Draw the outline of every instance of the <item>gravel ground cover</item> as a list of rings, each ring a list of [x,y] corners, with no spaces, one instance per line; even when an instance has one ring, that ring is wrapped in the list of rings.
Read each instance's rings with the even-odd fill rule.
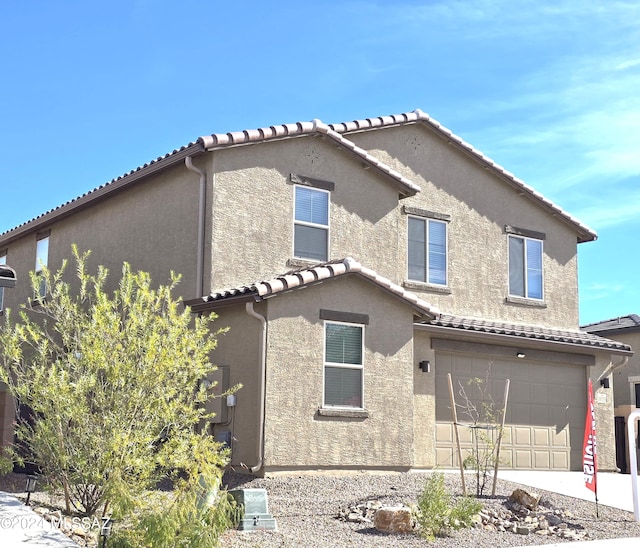
[[[568,542],[555,536],[544,537],[536,534],[521,535],[511,532],[501,532],[480,527],[454,532],[449,537],[439,538],[431,544],[416,534],[390,535],[378,532],[371,524],[345,522],[337,519],[340,509],[371,500],[377,500],[386,505],[414,504],[424,486],[426,475],[418,473],[381,475],[363,474],[344,476],[311,475],[295,476],[278,476],[254,479],[237,475],[227,475],[228,488],[266,488],[268,497],[269,511],[277,520],[278,532],[250,532],[228,531],[223,537],[222,546],[231,548],[310,547],[402,547],[407,548],[428,546],[457,548],[468,547],[505,547],[539,545]],[[539,505],[565,512],[568,528],[585,533],[584,540],[606,539],[624,537],[640,537],[640,524],[635,523],[633,513],[600,505],[597,518],[594,503],[539,490],[542,497]],[[536,490],[499,479],[495,497],[481,498],[485,509],[502,509],[511,493],[519,487],[531,492]],[[459,496],[462,492],[459,474],[445,473],[445,483],[449,493]]]
[[[221,546],[228,548],[254,548],[289,547],[293,548],[376,547],[445,547],[456,548],[475,547],[484,548],[540,545],[566,542],[556,536],[543,537],[536,534],[521,535],[478,527],[452,533],[450,537],[439,538],[431,544],[416,534],[390,535],[378,532],[371,524],[346,522],[337,518],[341,510],[367,501],[378,501],[384,505],[414,504],[424,486],[426,475],[418,473],[331,475],[285,475],[263,478],[230,473],[224,475],[227,488],[266,488],[268,497],[269,510],[277,521],[278,532],[251,532],[229,531],[223,535]],[[633,513],[600,505],[597,518],[594,503],[545,491],[537,490],[543,496],[539,505],[566,513],[565,521],[570,529],[586,533],[584,540],[630,537],[640,537],[640,524],[635,523]],[[495,497],[481,498],[486,511],[503,509],[510,494],[518,487],[531,492],[535,489],[499,479]],[[0,475],[0,491],[12,493],[24,500],[25,476],[20,474]],[[31,496],[31,506],[43,505],[51,508],[60,507],[63,501],[59,495],[38,491]],[[459,474],[445,473],[445,483],[449,493],[459,497],[462,491]],[[82,546],[95,546],[95,540],[76,536],[74,540]],[[468,482],[467,489],[473,491],[475,485]]]

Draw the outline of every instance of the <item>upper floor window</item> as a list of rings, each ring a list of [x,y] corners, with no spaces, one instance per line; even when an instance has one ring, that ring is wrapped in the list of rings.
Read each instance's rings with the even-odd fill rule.
[[[47,289],[45,278],[41,275],[43,268],[48,267],[49,243],[49,238],[48,234],[37,239],[36,246],[36,251],[35,272],[40,275],[40,280],[37,298],[45,298]]]
[[[294,257],[322,261],[328,260],[329,222],[329,192],[324,190],[300,186],[295,186],[294,245]]]
[[[4,292],[5,288],[1,287],[0,288],[0,313],[4,308]],[[0,252],[0,265],[6,265],[6,252]]]
[[[542,240],[528,237],[509,235],[509,295],[539,300],[543,300],[543,271],[542,267],[543,255],[543,244]]]
[[[447,285],[447,223],[439,220],[414,217],[410,216],[408,220],[408,278],[413,281],[425,282],[436,285]]]
[[[323,407],[336,407],[363,408],[363,353],[364,325],[325,321],[324,388]]]

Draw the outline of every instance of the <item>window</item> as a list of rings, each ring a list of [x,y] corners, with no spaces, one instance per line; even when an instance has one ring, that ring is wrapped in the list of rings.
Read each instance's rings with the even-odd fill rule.
[[[324,390],[324,396],[323,407],[332,407],[363,408],[363,342],[364,326],[353,324],[330,322],[326,321],[325,326]]]
[[[43,268],[47,268],[48,264],[49,236],[47,235],[38,239],[36,245],[36,257],[35,272],[40,276],[40,283],[37,298],[45,298],[47,289],[46,281],[42,273]]]
[[[409,217],[408,222],[408,276],[410,280],[424,282],[436,285],[447,285],[447,223],[439,220]]]
[[[543,248],[541,240],[525,237],[509,235],[509,294],[513,296],[542,300],[543,296],[543,285],[542,256]]]
[[[328,260],[329,211],[329,192],[317,189],[299,186],[295,186],[294,254],[295,257],[322,261]]]
[[[0,287],[0,312],[5,309],[4,308],[4,292],[5,288]],[[6,265],[6,252],[2,252],[0,255],[0,265]]]

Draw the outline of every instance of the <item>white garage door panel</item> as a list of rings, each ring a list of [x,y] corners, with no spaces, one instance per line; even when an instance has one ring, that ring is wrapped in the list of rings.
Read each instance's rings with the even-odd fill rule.
[[[484,379],[484,386],[491,386],[491,394],[498,412],[496,416],[500,419],[506,379],[511,381],[505,428],[501,452],[501,466],[505,468],[552,470],[581,469],[581,449],[586,403],[586,370],[581,366],[538,363],[525,360],[498,360],[445,352],[437,352],[435,369],[436,395],[436,455],[437,465],[443,467],[458,467],[455,439],[451,418],[447,373],[451,372],[458,405],[462,403],[460,383],[474,403],[479,404],[477,392],[467,382],[474,377]],[[459,433],[464,457],[470,453],[473,442],[470,428],[460,426]],[[471,420],[458,408],[458,419],[460,423],[467,423]]]

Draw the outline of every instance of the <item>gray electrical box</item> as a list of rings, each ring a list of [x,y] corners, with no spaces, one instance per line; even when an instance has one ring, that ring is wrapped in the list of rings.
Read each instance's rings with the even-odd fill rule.
[[[239,505],[243,507],[243,516],[237,528],[242,531],[277,531],[277,526],[276,521],[271,514],[268,513],[267,494],[265,489],[253,488],[255,489],[237,489],[229,491]]]

